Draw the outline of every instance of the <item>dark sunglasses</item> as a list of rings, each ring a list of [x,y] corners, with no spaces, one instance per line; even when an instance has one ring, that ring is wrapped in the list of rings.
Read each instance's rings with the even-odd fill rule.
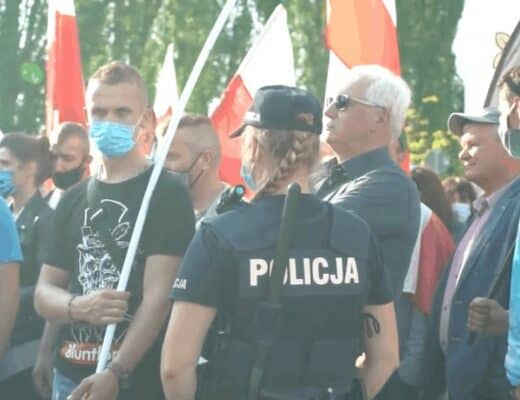
[[[353,102],[367,106],[380,108],[386,111],[386,107],[361,99],[347,95],[340,94],[335,98],[330,97],[327,101],[327,109],[333,104],[337,110],[342,110],[348,108]]]

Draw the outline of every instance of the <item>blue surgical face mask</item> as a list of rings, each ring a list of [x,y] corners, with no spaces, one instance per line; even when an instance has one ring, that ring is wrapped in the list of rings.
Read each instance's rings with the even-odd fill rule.
[[[5,198],[6,197],[11,195],[14,194],[15,190],[14,179],[14,175],[12,171],[8,170],[1,170],[0,173],[0,196]]]
[[[134,134],[135,127],[131,125],[107,121],[103,121],[93,120],[90,126],[89,135],[101,153],[108,158],[113,159],[119,158],[129,153],[135,147]]]
[[[240,174],[244,181],[244,182],[251,190],[256,191],[257,189],[257,185],[253,176],[250,170],[243,164],[241,166]]]

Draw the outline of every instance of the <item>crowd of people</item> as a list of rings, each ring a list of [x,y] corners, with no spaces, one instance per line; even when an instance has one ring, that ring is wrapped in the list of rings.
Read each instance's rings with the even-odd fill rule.
[[[52,141],[26,133],[7,133],[0,141],[0,398],[66,400],[165,399],[288,400],[295,399],[466,400],[520,399],[520,249],[518,245],[520,209],[520,65],[509,70],[500,82],[500,108],[486,108],[475,114],[452,113],[447,120],[448,129],[459,138],[464,176],[441,179],[434,171],[423,166],[401,167],[408,150],[403,128],[412,93],[404,80],[381,66],[353,67],[348,81],[324,107],[313,95],[297,87],[271,86],[259,88],[239,130],[230,135],[241,144],[241,174],[249,197],[219,178],[220,140],[207,115],[183,115],[151,199],[126,291],[116,290],[142,200],[155,163],[154,152],[162,146],[168,121],[158,123],[147,99],[147,89],[138,71],[123,62],[111,62],[98,69],[88,81],[86,92],[87,127],[70,121],[58,126]],[[96,373],[106,329],[109,324],[117,325],[106,368]]]

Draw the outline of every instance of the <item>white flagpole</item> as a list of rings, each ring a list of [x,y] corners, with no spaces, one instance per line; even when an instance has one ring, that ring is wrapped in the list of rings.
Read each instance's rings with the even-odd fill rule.
[[[234,7],[236,0],[228,0],[222,10],[211,31],[208,36],[188,79],[182,93],[177,107],[170,122],[164,141],[158,151],[157,156],[143,199],[136,221],[123,265],[118,285],[116,290],[122,291],[126,290],[127,285],[133,263],[151,199],[166,158],[170,145],[174,137],[181,118],[201,72],[214,45],[230,14]],[[116,324],[110,324],[106,330],[103,343],[99,357],[96,372],[100,372],[104,370],[107,363],[115,332]]]

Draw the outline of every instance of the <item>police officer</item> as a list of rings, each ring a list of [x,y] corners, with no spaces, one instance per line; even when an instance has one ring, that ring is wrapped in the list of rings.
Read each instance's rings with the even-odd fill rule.
[[[34,289],[40,270],[52,211],[37,189],[51,174],[52,160],[48,139],[44,137],[38,138],[22,133],[13,133],[5,136],[0,143],[0,196],[11,199],[11,208],[16,221],[23,257],[20,269],[20,305],[14,329],[11,338],[11,347],[0,364],[0,378],[2,393],[10,393],[14,398],[29,399],[37,398],[32,388],[31,371],[34,363],[43,326],[43,320],[36,314],[33,304]]]
[[[194,399],[196,388],[203,397],[218,399],[320,399],[324,398],[351,399],[363,392],[372,399],[398,364],[397,334],[390,283],[382,264],[378,245],[367,224],[353,214],[321,201],[310,193],[309,176],[318,158],[322,114],[319,102],[304,90],[283,86],[269,86],[259,89],[242,127],[232,136],[242,136],[242,177],[255,195],[252,201],[202,223],[186,253],[172,291],[174,303],[164,344],[161,364],[163,385],[168,399]],[[296,209],[297,218],[279,303],[279,313],[271,320],[259,313],[271,284],[270,273],[275,252],[287,186],[295,181],[303,188]],[[195,375],[196,366],[209,328],[219,331],[215,345],[210,376],[197,381]],[[253,391],[253,366],[262,370],[259,389]],[[355,360],[364,351],[365,360],[355,380]]]

